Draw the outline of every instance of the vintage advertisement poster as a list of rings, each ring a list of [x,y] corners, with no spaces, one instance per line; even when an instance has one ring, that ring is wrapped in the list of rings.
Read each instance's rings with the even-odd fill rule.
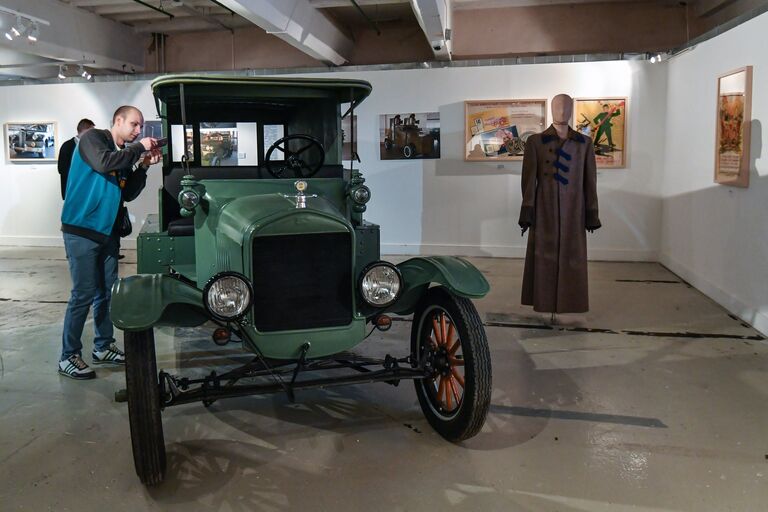
[[[57,157],[58,142],[56,136],[56,122],[17,122],[5,124],[6,155],[9,162],[39,161],[55,161]]]
[[[723,184],[746,187],[749,179],[749,145],[751,78],[751,67],[740,69],[722,76],[718,80],[715,182]]]
[[[579,98],[574,100],[574,129],[587,136],[593,140],[598,168],[626,168],[626,150],[627,98]]]
[[[380,160],[407,159],[435,159],[440,158],[440,116],[438,111],[428,113],[409,113],[387,114],[379,115],[380,149]]]
[[[465,101],[465,161],[474,161],[522,160],[525,142],[530,135],[543,131],[546,127],[547,100],[503,100]]]

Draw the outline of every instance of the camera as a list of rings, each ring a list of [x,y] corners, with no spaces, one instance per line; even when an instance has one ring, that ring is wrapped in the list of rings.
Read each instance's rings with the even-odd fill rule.
[[[438,51],[442,49],[444,45],[444,41],[442,40],[434,40],[430,42],[433,49],[433,50]]]

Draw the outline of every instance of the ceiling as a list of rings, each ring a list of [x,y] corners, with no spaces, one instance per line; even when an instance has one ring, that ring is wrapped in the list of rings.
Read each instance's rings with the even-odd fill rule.
[[[61,33],[50,41],[33,44],[10,43],[0,38],[0,76],[7,79],[56,77],[59,63],[69,63],[68,68],[77,70],[81,61],[92,74],[111,74],[143,68],[144,48],[131,52],[118,50],[121,39],[143,41],[135,35],[158,33],[171,35],[200,32],[203,39],[207,31],[229,31],[256,26],[282,39],[316,59],[331,65],[340,65],[359,31],[380,30],[388,24],[419,27],[432,48],[436,38],[447,45],[434,53],[434,60],[447,60],[451,58],[450,45],[443,36],[446,27],[455,33],[462,27],[451,26],[451,12],[465,12],[474,10],[516,7],[542,7],[566,4],[599,3],[594,0],[34,0],[0,0],[0,14],[5,8],[6,14],[0,16],[0,32],[6,31],[14,19],[7,12],[16,10],[56,20],[55,25]],[[674,0],[614,0],[611,4],[622,2],[676,5],[689,4],[688,12],[701,16],[726,8],[731,4],[753,0],[691,0],[685,3]],[[290,33],[289,25],[296,19],[306,20],[298,35]],[[310,28],[313,37],[323,43],[312,48],[304,39]],[[87,43],[89,39],[106,45],[107,49],[92,56],[94,44]]]

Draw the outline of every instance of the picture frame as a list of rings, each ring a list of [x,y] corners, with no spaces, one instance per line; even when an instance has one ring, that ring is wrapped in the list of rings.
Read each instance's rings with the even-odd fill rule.
[[[719,184],[747,188],[749,184],[752,83],[752,66],[745,66],[718,76],[717,83],[715,158],[715,168],[714,181]]]
[[[594,144],[597,169],[612,169],[627,168],[627,149],[628,107],[629,102],[627,97],[592,97],[590,98],[574,98],[574,105],[572,127],[578,132],[592,139]]]
[[[380,160],[440,159],[440,112],[405,112],[403,113],[379,114],[379,138]]]
[[[501,100],[468,100],[464,102],[465,121],[464,125],[465,146],[464,161],[522,161],[525,142],[530,135],[542,132],[547,126],[547,99],[503,99]]]
[[[4,134],[6,161],[10,163],[41,163],[57,161],[59,145],[57,127],[57,121],[22,121],[20,122],[8,122],[4,124]]]

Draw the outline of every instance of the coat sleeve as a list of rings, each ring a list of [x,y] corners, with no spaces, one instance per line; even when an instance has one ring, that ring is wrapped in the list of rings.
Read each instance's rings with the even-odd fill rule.
[[[80,155],[89,166],[96,171],[105,174],[114,171],[126,169],[131,169],[134,163],[138,161],[145,148],[140,144],[127,145],[123,150],[116,150],[111,147],[109,137],[100,130],[93,129],[86,132],[82,137],[78,146]]]
[[[534,137],[529,137],[525,146],[522,170],[522,202],[519,219],[519,227],[524,228],[534,226],[537,177],[537,158],[536,147],[533,141]]]
[[[599,219],[597,191],[596,180],[597,182],[596,165],[596,159],[594,151],[594,146],[591,140],[588,139],[584,173],[584,190],[586,217],[585,228],[590,231],[601,228],[601,223]]]

